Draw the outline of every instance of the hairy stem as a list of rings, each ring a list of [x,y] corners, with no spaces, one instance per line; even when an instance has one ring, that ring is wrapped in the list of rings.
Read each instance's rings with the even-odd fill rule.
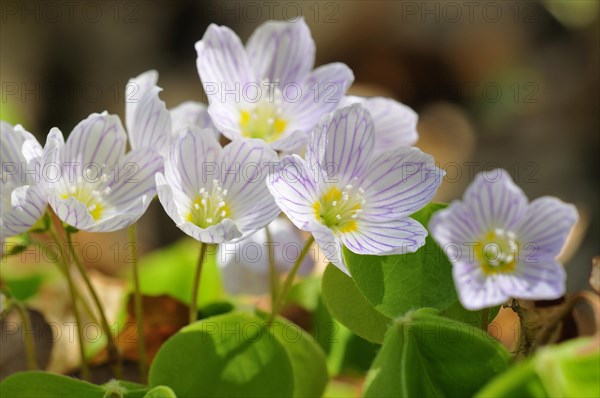
[[[193,284],[191,300],[189,310],[189,323],[191,324],[197,320],[197,300],[201,278],[202,271],[206,256],[207,244],[203,242],[201,242],[200,252],[196,268]]]
[[[273,309],[269,318],[268,323],[272,323],[272,322],[282,308],[285,302],[286,297],[289,292],[291,288],[296,275],[300,266],[307,254],[310,248],[314,241],[314,237],[311,236],[303,248],[298,258],[290,271],[287,276],[285,280],[273,307]]]
[[[65,228],[67,243],[70,250],[71,259],[77,268],[87,288],[91,295],[95,305],[97,308],[100,316],[101,326],[107,337],[107,348],[110,361],[113,366],[113,371],[116,378],[122,379],[122,372],[120,358],[114,337],[110,328],[103,306],[95,289],[75,251],[72,239],[72,232],[67,228]]]
[[[24,342],[28,366],[28,370],[37,370],[37,364],[34,344],[28,331],[30,330],[31,323],[29,314],[27,310],[21,302],[15,302],[14,308],[16,309],[22,322],[22,326],[21,329],[24,334]]]
[[[143,323],[143,306],[139,278],[139,260],[137,248],[136,223],[129,226],[129,243],[131,248],[132,268],[132,275],[134,287],[134,308],[138,340],[139,367],[140,377],[143,384],[147,384],[147,362],[146,347]]]
[[[59,248],[59,252],[58,256],[63,263],[62,266],[64,270],[64,274],[67,281],[70,298],[73,308],[73,313],[75,318],[80,357],[81,375],[82,379],[90,381],[91,377],[88,364],[85,355],[85,350],[83,332],[83,325],[77,304],[77,296],[78,296],[73,279],[66,262],[66,258],[59,242],[57,234],[52,227],[48,232]]]

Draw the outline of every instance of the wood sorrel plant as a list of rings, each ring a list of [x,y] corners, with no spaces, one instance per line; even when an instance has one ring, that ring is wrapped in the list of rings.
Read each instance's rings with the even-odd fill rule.
[[[129,80],[125,113],[126,132],[117,116],[97,112],[80,122],[65,141],[59,129],[51,129],[44,148],[25,129],[2,122],[1,237],[4,255],[16,255],[43,234],[60,243],[55,251],[61,273],[66,279],[77,328],[81,379],[98,381],[87,353],[80,313],[84,310],[102,326],[114,378],[98,384],[40,371],[15,373],[0,384],[1,396],[20,397],[214,397],[247,396],[316,397],[332,390],[349,374],[360,375],[360,393],[366,397],[543,396],[593,396],[599,392],[600,361],[598,333],[554,346],[580,301],[589,303],[597,323],[600,305],[595,293],[579,293],[557,303],[546,317],[534,300],[563,299],[566,275],[557,257],[578,217],[575,207],[549,197],[529,201],[504,169],[477,175],[462,199],[449,205],[432,202],[444,175],[431,156],[412,146],[418,138],[416,112],[392,99],[344,96],[354,77],[348,66],[336,63],[314,69],[315,45],[304,19],[293,22],[266,22],[255,31],[245,46],[229,28],[211,25],[196,46],[198,70],[210,104],[185,102],[169,111],[159,96],[158,73],[151,70]],[[71,239],[78,230],[95,233],[129,228],[137,341],[139,373],[128,381],[120,369],[126,352],[113,334],[103,303]],[[156,195],[168,216],[195,244],[187,241],[138,259],[136,224]],[[521,318],[518,346],[507,348],[496,339],[501,334],[493,321],[501,305]],[[160,316],[174,316],[183,305],[188,314],[173,331],[150,315],[154,309],[142,306],[143,293],[167,302],[172,310]],[[2,283],[11,304],[0,310],[3,317],[14,308],[21,314],[23,328],[29,329],[26,296]],[[23,347],[31,369],[35,368],[35,339],[27,338]],[[92,309],[76,283],[79,276],[93,300]],[[323,272],[313,265],[324,255],[328,264]],[[19,246],[9,241],[20,234],[24,238]],[[269,292],[270,300],[255,299]],[[229,293],[220,288],[222,277]],[[220,137],[231,141],[222,147]]]

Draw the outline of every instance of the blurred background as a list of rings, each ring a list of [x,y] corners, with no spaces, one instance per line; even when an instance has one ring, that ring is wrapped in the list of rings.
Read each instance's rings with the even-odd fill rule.
[[[418,147],[433,154],[448,174],[437,199],[447,201],[460,197],[475,173],[499,167],[506,168],[531,199],[550,194],[577,205],[582,218],[572,237],[567,264],[569,290],[586,288],[592,256],[597,254],[600,239],[599,144],[599,1],[595,1],[385,1],[166,1],[1,1],[1,86],[0,119],[23,125],[43,142],[50,127],[58,126],[65,134],[90,113],[106,110],[124,117],[124,89],[128,79],[152,68],[160,71],[161,97],[170,108],[188,99],[206,102],[196,70],[194,45],[211,22],[232,27],[244,41],[259,24],[269,19],[295,19],[303,16],[309,25],[317,45],[317,65],[337,61],[347,63],[355,73],[354,95],[388,95],[414,108],[420,115]],[[142,221],[140,242],[145,252],[165,245],[183,236],[156,202]],[[122,267],[109,252],[93,265],[106,275],[116,274]],[[103,245],[126,240],[124,232],[93,237]]]

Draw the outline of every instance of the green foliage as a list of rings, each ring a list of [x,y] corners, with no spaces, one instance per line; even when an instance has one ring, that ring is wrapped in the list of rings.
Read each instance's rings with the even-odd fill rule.
[[[34,274],[21,277],[14,277],[5,278],[4,281],[13,297],[20,301],[24,301],[32,297],[36,294],[44,279],[44,276],[40,274]]]
[[[318,397],[322,395],[328,381],[328,373],[325,355],[320,347],[309,334],[298,326],[278,316],[274,322],[272,330],[278,341],[283,345],[287,352],[291,363],[294,376],[294,397]]]
[[[189,303],[192,292],[192,283],[199,253],[199,243],[186,238],[172,245],[154,252],[142,258],[140,264],[140,282],[142,294],[153,296],[168,295],[177,299],[184,303]],[[203,268],[201,285],[198,297],[198,307],[226,298],[215,259],[215,247],[209,247]]]
[[[571,396],[572,397],[600,397],[600,351],[598,344],[594,345],[594,338],[586,337],[571,340],[555,346],[543,347],[532,357],[521,363],[495,378],[478,393],[476,397],[494,397],[498,396],[520,398]]]
[[[90,398],[102,398],[106,397],[115,398],[142,398],[148,389],[141,386],[130,383],[118,381],[112,381],[104,385],[96,385],[77,379],[65,376],[49,373],[37,371],[31,372],[23,372],[17,373],[5,379],[0,385],[0,396],[4,397],[19,398],[79,398],[83,397]]]
[[[452,308],[447,314],[454,319],[467,322],[476,317],[481,320],[481,312],[471,313],[460,306],[452,277],[452,266],[444,252],[431,237],[427,236],[425,245],[415,252],[400,255],[380,256],[358,255],[344,247],[344,257],[353,279],[356,285],[368,302],[384,315],[393,319],[401,316],[410,311],[425,307],[435,308],[441,311]],[[426,227],[431,217],[435,212],[445,208],[445,204],[430,203],[411,217]]]
[[[237,312],[232,312],[197,322],[183,329],[164,344],[159,351],[150,370],[150,386],[165,385],[171,387],[178,397],[196,397],[200,396],[223,397],[273,396],[290,397],[321,395],[327,381],[327,372],[324,356],[317,344],[305,333],[301,333],[299,328],[279,318],[272,327],[268,327],[263,318],[255,315]]]
[[[482,320],[482,311],[471,311],[464,308],[458,300],[455,303],[441,312],[440,315],[455,320],[474,326],[480,327]],[[500,305],[489,309],[487,323],[490,323],[497,315],[500,309]]]
[[[177,398],[176,394],[173,391],[173,390],[168,387],[164,386],[158,386],[154,388],[153,388],[147,392],[144,396],[144,398]]]
[[[388,331],[381,349],[367,377],[364,397],[470,397],[497,373],[504,370],[508,366],[509,354],[501,344],[477,328],[436,315],[436,310],[424,309],[409,314],[398,320]]]
[[[369,303],[358,289],[352,279],[345,274],[334,265],[329,264],[323,276],[322,285],[322,291],[323,299],[333,317],[359,336],[369,341],[381,344],[383,340],[388,327],[392,322],[390,319],[379,312]]]

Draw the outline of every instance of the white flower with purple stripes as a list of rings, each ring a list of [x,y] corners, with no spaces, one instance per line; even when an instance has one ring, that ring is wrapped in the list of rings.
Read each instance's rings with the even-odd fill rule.
[[[480,173],[466,191],[463,200],[452,202],[449,207],[435,214],[429,224],[432,236],[447,253],[453,265],[453,276],[462,305],[468,309],[475,310],[502,304],[511,298],[533,300],[554,299],[564,295],[566,274],[556,259],[562,248],[569,232],[578,218],[576,208],[553,197],[542,197],[530,202],[520,188],[514,184],[507,171],[498,169],[493,171]]]
[[[125,121],[131,149],[152,148],[165,155],[172,140],[172,115],[167,109],[165,103],[158,97],[163,88],[157,87],[158,77],[158,71],[150,70],[130,79],[126,86],[125,99]]]
[[[352,71],[345,64],[335,63],[322,66],[313,70],[315,59],[315,44],[304,18],[294,22],[269,21],[257,28],[244,47],[239,38],[232,30],[224,26],[210,25],[202,39],[196,43],[198,71],[209,101],[209,112],[218,129],[229,139],[248,138],[258,138],[268,142],[273,149],[291,151],[298,149],[305,144],[308,132],[315,126],[321,116],[337,108],[341,99],[354,79]]]
[[[68,137],[66,144],[60,130],[54,127],[48,136],[43,156],[43,180],[49,186],[48,199],[54,211],[62,221],[78,229],[96,232],[108,232],[125,228],[139,219],[144,213],[156,192],[153,175],[162,170],[162,156],[150,148],[143,147],[131,150],[126,156],[125,151],[127,136],[118,117],[104,113],[91,115],[77,125]]]
[[[2,160],[2,179],[0,185],[1,198],[0,205],[0,243],[8,237],[20,234],[29,230],[44,213],[47,206],[47,197],[45,187],[41,182],[41,165],[42,147],[31,133],[25,131],[21,125],[13,126],[3,121],[0,124],[0,152]]]
[[[389,98],[379,97],[369,97],[345,96],[341,102],[341,108],[356,103],[360,103],[370,112],[374,122],[375,144],[375,152],[378,153],[401,146],[413,146],[417,141],[419,136],[417,130],[418,115],[413,109],[399,102]]]
[[[186,101],[168,111],[165,104],[159,97],[159,93],[163,90],[158,85],[158,71],[150,70],[130,79],[126,86],[125,103],[126,125],[130,143],[132,149],[144,147],[154,148],[162,154],[166,154],[171,143],[178,132],[189,125],[194,125],[204,129],[211,129],[218,135],[209,115],[206,105],[192,101]]]
[[[424,244],[427,230],[409,216],[427,204],[435,194],[444,173],[436,167],[432,157],[413,147],[401,147],[374,155],[374,122],[369,112],[359,104],[337,110],[322,118],[310,136],[305,160],[296,155],[285,157],[278,168],[270,175],[267,184],[278,205],[296,226],[303,230],[311,232],[319,246],[329,260],[347,273],[341,251],[342,244],[355,253],[377,255],[413,252]]]
[[[216,140],[212,131],[204,130],[190,124],[179,135],[173,143],[165,159],[165,172],[156,174],[156,183],[160,201],[168,214],[180,229],[197,240],[206,243],[235,242],[246,238],[271,222],[280,212],[267,189],[265,183],[267,168],[277,160],[277,154],[259,140],[235,141],[222,148]]]

